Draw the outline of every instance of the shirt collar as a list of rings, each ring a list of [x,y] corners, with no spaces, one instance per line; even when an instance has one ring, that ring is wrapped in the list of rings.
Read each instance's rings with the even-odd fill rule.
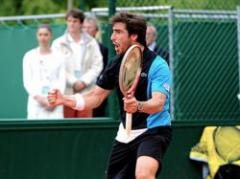
[[[72,37],[68,32],[66,35],[66,41],[69,43],[76,43],[73,38]],[[85,42],[84,38],[85,40],[84,35],[85,34],[81,33],[80,41],[78,42],[77,43],[78,44],[84,44]]]
[[[155,41],[149,45],[148,48],[153,51],[154,51],[154,49],[156,46],[156,42]]]

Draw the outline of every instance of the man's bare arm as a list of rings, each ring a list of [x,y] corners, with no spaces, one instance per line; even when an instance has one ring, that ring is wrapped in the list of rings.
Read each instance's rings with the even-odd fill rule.
[[[150,114],[158,112],[161,112],[165,103],[166,99],[166,95],[162,94],[164,93],[157,92],[153,92],[152,94],[152,98],[146,101],[137,101],[135,97],[129,98],[124,98],[124,108],[126,112],[132,113],[137,112],[137,111],[146,113]]]
[[[70,95],[64,95],[58,90],[54,90],[50,92],[49,93],[48,97],[49,105],[52,106],[62,105],[70,107],[76,109],[80,110],[87,109],[92,109],[98,107],[103,101],[110,93],[111,92],[110,90],[106,90],[98,86],[95,86],[93,89],[86,93],[81,95],[82,94]]]
[[[107,97],[111,92],[111,90],[107,90],[102,88],[98,86],[95,86],[93,89],[88,92],[83,94],[83,97],[86,103],[85,108],[88,109],[92,109],[98,107]]]

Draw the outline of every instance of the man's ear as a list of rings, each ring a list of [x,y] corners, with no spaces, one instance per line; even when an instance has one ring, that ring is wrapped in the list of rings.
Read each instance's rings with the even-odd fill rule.
[[[136,34],[132,34],[130,37],[133,42],[136,42],[138,37],[138,35]]]

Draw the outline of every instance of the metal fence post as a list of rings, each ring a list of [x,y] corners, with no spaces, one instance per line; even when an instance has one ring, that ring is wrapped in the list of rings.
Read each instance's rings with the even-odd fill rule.
[[[170,113],[173,121],[175,119],[174,110],[174,78],[174,31],[174,25],[173,21],[174,21],[173,7],[171,6],[168,11],[168,28],[169,48],[169,60],[170,68],[172,76],[172,81],[171,94],[170,103],[171,101],[170,108]]]
[[[116,12],[116,0],[107,0],[109,1],[108,5],[109,4],[108,12],[109,20]],[[109,55],[110,61],[111,59],[114,55],[114,51],[111,40],[109,37],[108,46],[109,51]],[[112,27],[110,23],[108,26],[108,35],[110,38],[111,34],[112,30],[111,31]]]
[[[116,90],[114,90],[110,97],[108,99],[108,106],[111,106],[111,110],[108,111],[108,116],[115,120],[118,120],[119,118],[119,108],[118,101],[116,93]],[[109,39],[108,44],[109,54],[108,59],[111,61],[115,53],[114,52],[114,51],[110,37],[111,37],[112,30],[112,26],[109,22],[108,29],[108,33]],[[107,4],[109,5],[108,8],[109,20],[116,12],[116,0],[108,0],[109,3]]]
[[[238,43],[238,66],[239,80],[239,91],[238,96],[239,102],[240,100],[240,6],[237,6],[237,29]]]

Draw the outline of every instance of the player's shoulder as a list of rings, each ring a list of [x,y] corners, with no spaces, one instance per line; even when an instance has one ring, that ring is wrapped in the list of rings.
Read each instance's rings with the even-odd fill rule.
[[[120,68],[121,62],[121,61],[123,57],[122,55],[116,55],[116,57],[115,55],[111,61],[110,60],[105,69],[105,71],[111,71],[115,73],[118,73]]]
[[[157,55],[153,61],[150,68],[150,74],[154,75],[155,74],[162,73],[160,74],[165,73],[167,74],[171,72],[170,71],[169,67],[167,63],[163,58],[158,55]]]
[[[153,63],[157,66],[161,67],[168,68],[168,64],[167,64],[166,60],[164,60],[161,56],[157,55],[154,60]]]

